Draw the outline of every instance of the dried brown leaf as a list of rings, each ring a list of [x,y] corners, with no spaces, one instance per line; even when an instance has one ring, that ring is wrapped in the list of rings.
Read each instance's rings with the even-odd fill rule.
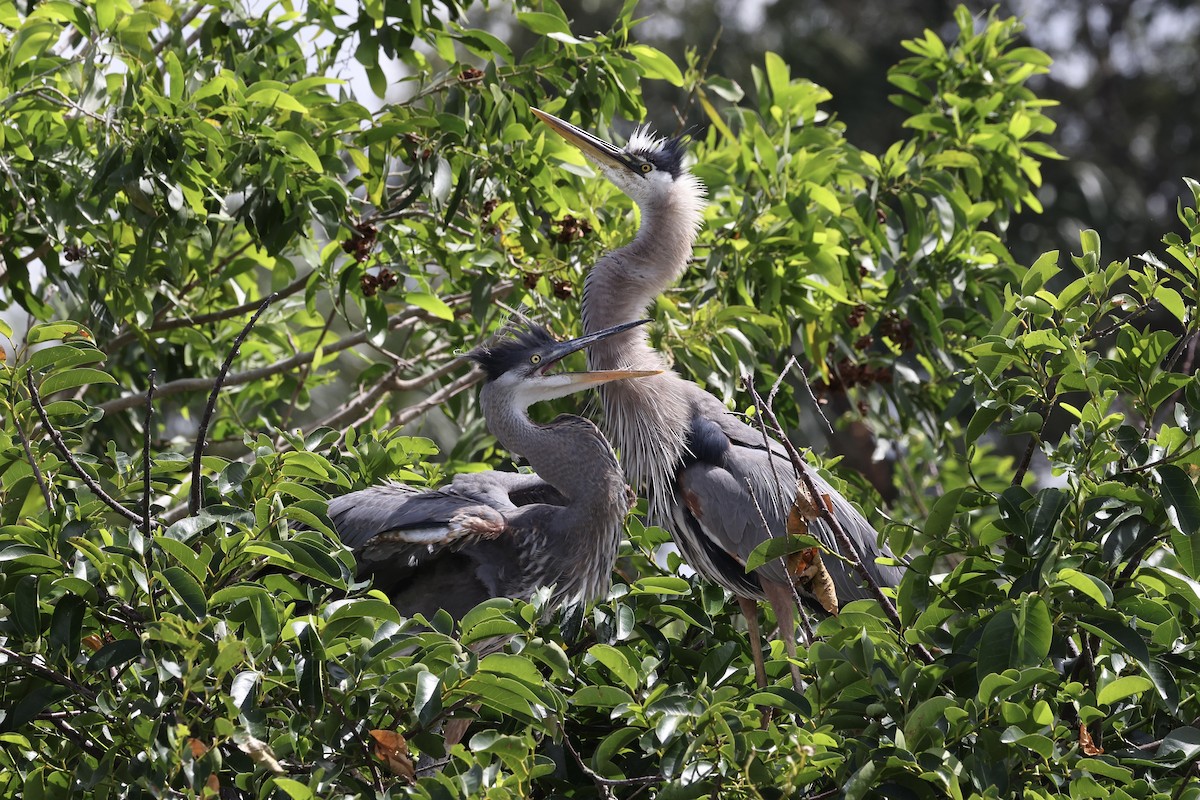
[[[403,736],[394,731],[382,729],[373,729],[368,732],[374,740],[374,753],[376,757],[382,760],[390,773],[410,782],[415,779],[415,770],[413,762],[409,755],[407,743]]]
[[[1104,749],[1096,744],[1093,739],[1085,724],[1080,723],[1079,730],[1079,740],[1082,752],[1087,756],[1095,756],[1105,753]]]

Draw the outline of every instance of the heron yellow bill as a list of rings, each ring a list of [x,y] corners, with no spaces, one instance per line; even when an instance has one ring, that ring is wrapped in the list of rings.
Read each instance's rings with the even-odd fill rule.
[[[541,120],[567,142],[579,149],[585,157],[601,165],[629,169],[634,169],[623,150],[555,116],[536,108],[531,107],[531,111]]]

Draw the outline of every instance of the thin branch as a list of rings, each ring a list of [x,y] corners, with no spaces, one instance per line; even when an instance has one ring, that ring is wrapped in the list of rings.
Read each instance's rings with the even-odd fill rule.
[[[38,392],[33,373],[31,370],[27,375],[27,386],[35,409],[46,431],[59,453],[88,488],[110,508],[136,524],[142,524],[142,518],[136,513],[130,510],[106,493],[100,485],[82,467],[70,451],[61,435],[51,424]]]
[[[202,507],[201,477],[202,459],[209,427],[219,397],[220,391],[233,361],[236,357],[241,346],[256,322],[275,299],[275,294],[265,299],[235,339],[232,347],[221,367],[213,386],[205,409],[200,421],[193,458],[191,493],[189,508],[189,514],[194,516]]]
[[[605,797],[613,797],[610,787],[633,786],[643,786],[661,782],[661,777],[657,775],[618,779],[605,778],[597,773],[586,764],[581,755],[572,744],[565,730],[561,729],[563,744],[572,755],[579,768],[590,778]]]
[[[307,351],[269,365],[230,375],[223,382],[225,386],[242,385],[293,369],[308,363],[314,358],[315,352]],[[212,389],[215,378],[183,378],[164,384],[157,389],[157,397],[163,397],[186,392],[197,392]],[[393,330],[413,325],[420,319],[435,319],[421,308],[411,306],[389,318],[388,327]],[[141,399],[140,393],[122,396],[95,406],[106,414],[121,412],[137,406]],[[327,355],[354,347],[367,341],[369,335],[365,330],[345,337],[325,348],[323,352]],[[468,304],[472,299],[469,292],[443,298],[444,302],[452,308]],[[490,292],[493,299],[513,289],[514,283],[507,281],[495,285]]]
[[[28,460],[43,495],[48,513],[52,512],[53,506],[52,499],[48,485],[42,472],[38,465],[31,448],[30,444],[19,419],[14,419],[15,427],[18,433]]]
[[[198,1],[196,4],[181,16],[178,25],[179,32],[182,32],[200,13],[207,4]],[[162,51],[173,39],[173,35],[169,32],[159,41],[154,46],[152,50],[154,57],[160,55]]]
[[[425,400],[403,409],[392,418],[389,427],[401,427],[422,415],[431,408],[441,404],[482,380],[484,374],[478,370],[473,370],[443,387],[430,395]]]
[[[60,685],[93,702],[97,696],[94,691],[71,678],[3,645],[0,645],[0,653],[27,671],[53,683]]]
[[[884,594],[874,578],[861,562],[852,541],[838,520],[830,511],[812,479],[809,470],[790,441],[784,434],[772,408],[764,403],[751,382],[747,381],[747,387],[760,413],[766,415],[772,427],[779,435],[780,442],[786,450],[799,476],[813,500],[820,517],[834,533],[839,545],[845,552],[841,554],[854,568],[897,630],[902,633],[904,626],[892,601]],[[926,664],[932,664],[934,660],[931,654],[917,641],[909,645]],[[905,641],[902,635],[899,640]]]
[[[148,387],[146,393],[146,408],[144,422],[143,470],[144,476],[143,507],[143,534],[146,539],[150,540],[153,521],[151,515],[151,438],[153,419],[153,398],[155,386],[156,370],[151,370],[148,376]]]
[[[301,392],[311,373],[312,361],[302,367],[300,375],[293,390],[289,403],[279,423],[279,428],[286,429],[295,410]],[[331,308],[326,317],[324,325],[317,339],[314,350],[319,349],[327,336],[336,313],[336,308]]]
[[[1057,394],[1057,387],[1061,374],[1055,374],[1046,386],[1046,395],[1049,399],[1041,403],[1039,412],[1043,415],[1042,424],[1038,431],[1030,434],[1030,439],[1025,452],[1011,482],[1010,486],[1020,486],[1030,466],[1038,441],[1042,440],[1051,414],[1057,406],[1056,398]]]
[[[155,333],[185,327],[197,326],[241,316],[259,306],[263,300],[256,299],[231,308],[192,317],[179,317],[155,321],[149,326],[138,329],[144,333]],[[312,276],[310,271],[273,294],[277,300],[293,295],[305,287]],[[114,337],[107,343],[105,352],[110,354],[134,341],[137,335],[132,331],[126,331]],[[165,307],[160,313],[165,312]]]

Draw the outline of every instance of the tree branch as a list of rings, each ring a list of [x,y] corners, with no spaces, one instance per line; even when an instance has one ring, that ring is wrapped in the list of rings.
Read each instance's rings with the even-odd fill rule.
[[[221,388],[226,378],[229,369],[241,346],[256,322],[276,298],[274,294],[265,299],[235,339],[232,347],[221,367],[213,386],[205,409],[200,421],[193,458],[191,492],[189,506],[189,513],[194,516],[202,507],[201,475],[203,451],[205,447],[208,430],[217,403]]]
[[[46,431],[61,456],[70,465],[77,475],[92,492],[114,511],[136,524],[142,524],[143,520],[139,515],[124,506],[109,495],[102,488],[82,467],[70,451],[61,435],[51,424],[38,392],[32,370],[26,376],[31,400]]]
[[[817,489],[805,464],[788,437],[784,433],[772,408],[761,400],[751,380],[744,381],[759,412],[765,415],[787,452],[795,470],[813,499],[820,518],[830,527],[843,551],[842,556],[850,563],[868,588],[898,632],[903,633],[904,627],[895,606],[883,592],[874,578],[857,557],[857,551],[845,530],[826,506],[821,494]],[[905,643],[927,664],[933,664],[934,658],[919,642]],[[905,642],[902,634],[899,641]]]
[[[197,326],[241,316],[262,304],[262,299],[256,299],[231,308],[192,317],[178,317],[154,322],[150,326],[140,329],[142,333],[153,333],[185,327]],[[291,296],[305,287],[312,276],[312,272],[308,272],[274,294],[276,300]],[[111,354],[134,341],[137,335],[132,331],[126,331],[114,337],[107,343],[105,352]]]
[[[148,387],[146,393],[146,408],[144,421],[143,462],[144,483],[143,500],[143,535],[148,541],[151,537],[152,524],[151,511],[151,436],[153,416],[153,401],[156,371],[152,369],[148,376]]]
[[[41,490],[47,509],[47,513],[51,512],[53,508],[53,504],[48,485],[42,472],[38,465],[33,453],[28,439],[21,424],[19,419],[14,419],[14,426],[17,431],[37,482]]]
[[[316,353],[310,351],[301,353],[270,365],[230,375],[223,382],[225,386],[241,385],[282,373],[311,362]],[[156,394],[159,398],[181,393],[204,391],[212,388],[215,378],[185,378],[169,382],[158,387]],[[389,318],[388,328],[394,330],[413,325],[419,319],[435,319],[421,308],[411,306]],[[125,411],[139,404],[141,397],[141,393],[125,395],[94,406],[107,414]],[[365,343],[369,335],[365,330],[345,337],[322,349],[326,356]],[[443,298],[444,302],[453,308],[467,304],[473,299],[468,292]],[[514,284],[506,280],[492,288],[491,297],[496,298],[510,291]]]

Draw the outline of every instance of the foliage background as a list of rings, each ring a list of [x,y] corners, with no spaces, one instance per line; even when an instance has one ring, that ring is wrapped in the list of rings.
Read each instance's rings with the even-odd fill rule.
[[[1200,600],[1200,499],[1195,488],[1200,391],[1193,374],[1200,188],[1192,181],[1155,249],[1131,261],[1086,229],[1044,256],[1013,256],[1014,224],[1042,211],[1043,173],[1058,164],[1052,105],[1030,89],[1051,63],[1008,17],[957,10],[910,38],[885,78],[903,126],[874,145],[851,115],[829,115],[835,97],[768,53],[735,79],[721,75],[703,48],[671,57],[638,39],[632,2],[591,33],[551,1],[492,6],[486,19],[457,2],[275,5],[53,0],[24,7],[0,2],[0,236],[6,316],[0,444],[0,787],[11,797],[213,794],[269,796],[866,796],[1195,797],[1199,742],[1195,648]],[[473,407],[473,375],[452,358],[518,306],[566,334],[578,329],[578,292],[587,266],[633,231],[630,204],[531,118],[531,103],[617,139],[611,120],[646,118],[642,87],[670,86],[680,109],[707,121],[692,149],[712,201],[691,272],[653,308],[655,344],[735,409],[749,410],[743,376],[763,390],[784,378],[775,411],[804,441],[824,416],[889,467],[870,476],[826,464],[912,567],[896,596],[903,631],[865,601],[817,623],[817,639],[800,658],[808,690],[793,692],[779,642],[773,640],[769,689],[754,689],[744,628],[726,597],[658,556],[666,535],[632,521],[612,594],[582,618],[541,623],[536,604],[494,602],[462,621],[418,627],[353,579],[353,561],[324,523],[324,498],[393,476],[418,484],[504,460]],[[441,756],[440,724],[451,714],[477,719],[443,771],[413,775],[405,748]],[[480,658],[464,646],[502,633],[513,637],[504,651]],[[205,401],[227,357],[231,363],[205,437]],[[379,105],[336,76],[353,74],[390,102]],[[195,481],[196,439],[206,440]]]

